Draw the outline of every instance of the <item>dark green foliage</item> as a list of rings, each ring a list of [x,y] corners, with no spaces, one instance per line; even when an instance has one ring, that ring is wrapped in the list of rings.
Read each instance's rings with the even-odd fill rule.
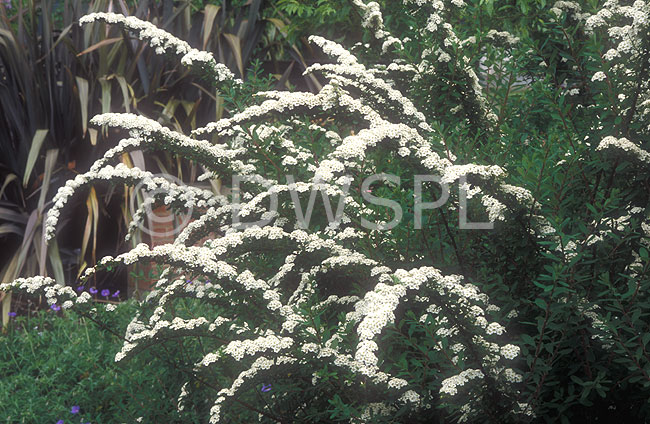
[[[134,310],[134,304],[130,302],[121,305],[112,313],[98,312],[96,319],[103,321],[100,327],[87,318],[82,318],[70,311],[61,316],[50,310],[14,318],[0,339],[0,423],[54,423],[61,419],[68,423],[80,422],[105,423],[134,422],[142,416],[142,422],[189,423],[202,422],[189,411],[181,420],[175,409],[177,381],[183,377],[181,372],[168,365],[166,354],[151,355],[146,352],[126,366],[114,365],[114,355],[119,350],[120,340]],[[80,414],[70,414],[71,406],[80,406]],[[174,354],[173,350],[168,352],[171,358]]]

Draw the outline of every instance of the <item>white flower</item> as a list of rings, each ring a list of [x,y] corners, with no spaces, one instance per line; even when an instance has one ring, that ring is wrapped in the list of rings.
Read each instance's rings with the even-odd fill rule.
[[[609,49],[603,56],[604,59],[608,61],[610,61],[614,59],[615,58],[620,56],[619,52],[615,49]]]
[[[496,322],[492,322],[487,326],[486,330],[486,334],[491,334],[502,335],[505,331],[505,327]]]
[[[519,355],[520,349],[519,347],[511,344],[507,344],[507,345],[501,347],[501,355],[507,359],[513,359],[517,356]]]
[[[504,371],[504,376],[507,381],[511,383],[519,383],[523,381],[523,377],[510,368],[506,368]]]
[[[616,139],[615,137],[611,136],[606,136],[600,143],[596,149],[597,151],[611,149],[619,150],[627,153],[636,158],[638,161],[650,163],[650,153],[638,147],[637,145],[625,138]]]
[[[600,71],[597,71],[592,77],[592,81],[601,81],[607,78],[604,72]]]
[[[443,380],[441,390],[440,388],[440,393],[448,394],[453,396],[458,393],[458,388],[461,387],[470,380],[478,378],[480,379],[484,377],[484,374],[479,370],[472,369],[468,369],[463,371],[459,374],[455,376]]]

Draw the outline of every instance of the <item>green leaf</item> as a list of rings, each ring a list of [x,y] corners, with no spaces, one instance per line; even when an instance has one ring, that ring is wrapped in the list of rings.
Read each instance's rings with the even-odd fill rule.
[[[204,12],[203,31],[203,49],[205,50],[208,44],[209,38],[212,33],[214,25],[214,21],[221,7],[219,6],[209,4],[205,6]]]
[[[586,385],[585,384],[585,382],[578,377],[574,375],[571,375],[570,378],[572,381],[582,386]]]
[[[35,133],[33,138],[25,167],[23,178],[23,187],[27,187],[29,180],[32,171],[45,138],[48,133],[48,129],[38,129]]]
[[[622,299],[626,299],[630,297],[636,292],[637,288],[637,282],[634,280],[629,280],[628,283],[628,288],[627,292],[622,295],[621,296]]]
[[[13,181],[18,181],[18,177],[14,174],[9,174],[5,179],[5,180],[0,188],[0,199],[4,193],[5,190],[8,185],[9,184]]]
[[[531,346],[535,346],[536,345],[535,341],[530,335],[526,334],[522,334],[521,337],[522,341],[526,344]]]
[[[647,261],[648,260],[650,259],[650,256],[647,249],[641,246],[638,253],[641,258]]]
[[[45,166],[43,182],[41,184],[41,188],[38,205],[38,209],[41,214],[44,208],[45,200],[48,192],[52,174],[55,166],[58,155],[58,149],[49,149],[46,154]]]
[[[239,37],[233,34],[223,34],[231,48],[234,57],[239,71],[241,76],[244,76],[244,69],[242,60],[241,41]]]
[[[520,9],[525,16],[528,13],[529,7],[526,0],[519,0],[518,4]]]
[[[56,239],[53,239],[48,247],[48,254],[50,262],[56,282],[62,285],[66,284],[65,283],[63,268],[58,246]]]
[[[487,0],[485,1],[486,11],[488,15],[489,16],[493,16],[494,8],[494,0]]]
[[[122,94],[124,107],[127,113],[130,113],[130,105],[129,86],[124,77],[120,75],[116,75],[116,78],[120,87]],[[95,144],[94,142],[93,145]]]
[[[88,116],[89,94],[88,81],[82,77],[76,76],[75,79],[76,79],[79,96],[80,105],[81,109],[82,121],[83,135],[85,136],[87,130]]]
[[[111,84],[109,80],[105,77],[100,77],[99,80],[101,87],[102,94],[101,97],[102,109],[102,113],[109,113],[111,104]]]

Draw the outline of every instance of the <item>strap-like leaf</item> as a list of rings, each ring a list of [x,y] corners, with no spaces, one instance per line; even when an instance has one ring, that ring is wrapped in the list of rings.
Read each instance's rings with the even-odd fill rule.
[[[48,192],[51,177],[55,167],[58,154],[58,149],[49,149],[46,154],[45,168],[43,181],[41,185],[41,190],[39,198],[38,207],[39,213],[43,213],[46,196]]]
[[[233,34],[223,34],[231,48],[234,57],[239,71],[242,78],[244,75],[241,46],[241,42],[240,38]]]
[[[48,129],[37,129],[33,137],[24,172],[23,179],[23,186],[26,187],[29,181],[30,176],[41,148],[46,137],[48,133]]]
[[[209,38],[212,33],[214,25],[214,21],[220,9],[220,6],[212,5],[206,5],[204,12],[203,38],[203,49],[205,50],[207,46]]]
[[[76,55],[78,56],[82,56],[104,46],[112,44],[117,42],[123,40],[123,37],[117,37],[113,38],[105,39],[89,47],[81,52]]]
[[[88,81],[82,77],[76,76],[76,80],[79,94],[79,98],[81,110],[82,120],[83,135],[85,136],[87,130],[88,118],[89,94],[89,90]]]

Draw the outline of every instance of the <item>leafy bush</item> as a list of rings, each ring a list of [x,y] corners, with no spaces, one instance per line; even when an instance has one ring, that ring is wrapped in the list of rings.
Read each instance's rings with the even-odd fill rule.
[[[314,422],[468,422],[591,421],[615,416],[633,421],[646,420],[650,365],[647,353],[650,226],[648,212],[650,154],[648,150],[648,6],[640,0],[625,6],[610,0],[599,9],[564,1],[534,8],[541,23],[531,31],[519,31],[528,9],[504,22],[515,35],[495,27],[493,2],[405,0],[385,22],[378,3],[352,0],[369,40],[350,51],[321,37],[310,39],[335,62],[310,66],[329,81],[319,93],[259,91],[251,106],[250,89],[211,56],[142,21],[111,14],[92,15],[83,19],[121,25],[163,54],[208,75],[232,106],[230,116],[183,135],[139,115],[106,113],[92,119],[94,125],[120,128],[130,134],[93,166],[59,191],[47,219],[47,237],[53,239],[62,208],[76,192],[99,182],[144,184],[156,193],[155,201],[196,217],[171,244],[150,248],[142,244],[116,257],[104,257],[83,278],[141,261],[152,261],[168,266],[129,324],[117,363],[136,358],[143,352],[178,348],[174,368],[185,371],[185,383],[177,389],[179,414],[191,411],[211,421]],[[140,169],[111,164],[123,153],[138,150],[170,150],[205,166],[204,179],[234,180],[226,193],[173,184]],[[44,295],[48,302],[93,317],[89,297],[40,276],[1,287]]]
[[[133,422],[140,418],[144,422],[200,422],[198,418],[187,412],[180,419],[174,407],[175,400],[174,387],[182,378],[182,374],[165,364],[165,356],[145,354],[125,366],[114,363],[114,359],[124,329],[138,306],[129,301],[120,305],[110,314],[100,309],[96,318],[102,321],[101,326],[70,311],[60,315],[51,310],[39,311],[12,319],[7,332],[0,341],[0,421],[22,423],[65,421],[86,423]],[[72,414],[73,406],[79,407],[79,412]]]
[[[287,32],[289,40],[293,41],[302,36],[315,34],[325,36],[329,38],[342,37],[349,37],[357,24],[357,17],[355,8],[349,1],[339,0],[319,0],[315,1],[297,0],[277,0],[274,5],[280,15],[285,15],[288,21]]]

